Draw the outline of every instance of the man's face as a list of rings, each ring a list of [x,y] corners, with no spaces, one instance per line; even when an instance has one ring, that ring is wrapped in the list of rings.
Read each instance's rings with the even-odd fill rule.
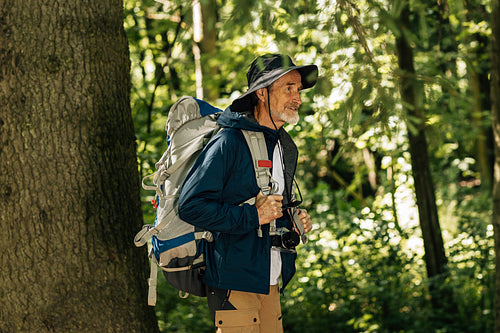
[[[273,120],[277,123],[285,123],[296,124],[299,119],[298,109],[302,103],[300,96],[300,90],[302,89],[301,76],[297,70],[293,70],[275,81],[270,88],[270,100],[271,104],[270,107]]]

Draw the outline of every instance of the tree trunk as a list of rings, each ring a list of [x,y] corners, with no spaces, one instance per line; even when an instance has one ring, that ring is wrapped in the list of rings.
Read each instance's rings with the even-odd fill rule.
[[[205,83],[207,78],[212,79],[212,77],[217,75],[219,70],[212,60],[216,55],[217,31],[216,27],[217,19],[217,5],[216,0],[194,0],[193,5],[194,45],[193,50],[195,57],[197,72],[197,79],[199,76],[200,87],[197,83],[197,95],[201,95],[210,101],[215,101],[219,96],[219,91],[218,87],[211,87]],[[202,89],[202,92],[198,92],[198,89]]]
[[[495,160],[493,186],[493,211],[492,222],[494,227],[495,241],[496,265],[495,311],[495,332],[500,333],[500,102],[499,98],[500,94],[500,0],[492,0],[492,14],[491,21],[492,25],[491,54],[491,61],[492,65],[491,72],[491,91],[492,113],[492,122],[495,145]]]
[[[158,332],[154,311],[147,306],[147,262],[144,250],[137,250],[133,245],[133,236],[142,223],[134,134],[129,103],[130,78],[127,41],[123,29],[122,1],[45,1],[37,0],[15,1],[4,0],[0,4],[0,221],[2,231],[0,237],[0,332]]]
[[[396,45],[399,68],[402,73],[400,81],[400,92],[407,114],[407,123],[412,169],[420,223],[424,244],[427,273],[431,284],[430,289],[434,308],[444,309],[453,304],[451,297],[445,297],[439,290],[447,272],[447,260],[444,248],[435,199],[434,187],[430,170],[425,132],[425,125],[426,119],[422,107],[423,92],[415,77],[413,52],[406,39],[404,31],[410,28],[408,2],[399,17],[402,30],[396,39]]]
[[[483,111],[491,108],[491,102],[488,94],[491,89],[488,76],[490,68],[488,63],[481,60],[481,57],[488,52],[489,44],[489,39],[479,33],[475,33],[468,37],[468,42],[473,41],[477,46],[470,49],[468,53],[467,70],[469,78],[471,95],[473,102],[471,110],[471,122],[473,131],[477,133],[475,143],[475,150],[474,155],[477,162],[477,167],[480,174],[481,184],[486,191],[491,190],[493,173],[492,166],[492,144],[490,128],[486,123],[485,118],[487,117]],[[466,11],[465,18],[469,21],[474,22],[475,18],[486,17],[487,13],[485,6],[472,1],[465,1]]]
[[[477,132],[477,135],[475,141],[475,156],[477,161],[477,165],[480,175],[481,184],[485,190],[489,191],[491,189],[492,179],[491,156],[490,152],[491,148],[488,138],[488,129],[485,124],[485,116],[483,113],[483,105],[488,89],[485,89],[481,83],[481,74],[476,71],[470,64],[467,68],[469,76],[470,87],[472,94],[473,103],[471,113],[471,122],[473,130]]]

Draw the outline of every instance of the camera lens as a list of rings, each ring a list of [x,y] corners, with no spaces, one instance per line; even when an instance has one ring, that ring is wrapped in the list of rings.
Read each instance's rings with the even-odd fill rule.
[[[271,246],[278,247],[282,247],[281,235],[272,235],[271,238]]]
[[[300,242],[300,238],[298,234],[296,232],[290,231],[291,232],[287,232],[281,236],[282,240],[282,243],[283,247],[290,249],[292,249],[296,247]]]

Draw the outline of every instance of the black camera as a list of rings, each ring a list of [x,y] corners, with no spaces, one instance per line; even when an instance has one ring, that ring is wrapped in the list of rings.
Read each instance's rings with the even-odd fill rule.
[[[271,246],[274,247],[292,250],[294,250],[296,246],[300,243],[300,238],[298,234],[294,231],[287,231],[289,230],[279,228],[274,235],[270,235],[271,241]]]

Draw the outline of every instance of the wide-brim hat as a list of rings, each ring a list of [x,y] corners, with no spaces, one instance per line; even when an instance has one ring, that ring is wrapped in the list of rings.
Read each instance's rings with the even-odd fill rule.
[[[296,69],[300,73],[303,89],[307,89],[314,86],[318,77],[318,67],[314,65],[296,66],[289,56],[278,54],[268,54],[256,58],[252,63],[247,73],[247,79],[249,87],[247,91],[232,102],[231,109],[238,112],[242,111],[246,111],[253,108],[252,93],[259,89],[268,87],[282,76]]]

